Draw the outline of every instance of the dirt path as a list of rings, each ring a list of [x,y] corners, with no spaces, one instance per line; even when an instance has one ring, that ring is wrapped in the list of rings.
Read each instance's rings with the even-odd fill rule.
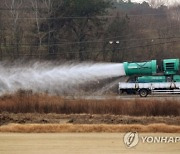
[[[59,124],[108,124],[140,124],[145,125],[149,124],[162,123],[170,125],[180,125],[180,116],[175,116],[177,117],[171,116],[166,116],[162,117],[158,116],[148,116],[150,117],[142,116],[127,116],[117,115],[103,114],[99,115],[93,114],[68,114],[70,115],[62,114],[46,114],[30,113],[24,114],[26,113],[20,114],[22,113],[18,114],[9,113],[3,112],[5,113],[0,114],[0,126],[5,125],[10,123],[31,124],[29,123],[38,124],[43,124],[41,123],[49,124],[47,123],[54,124],[52,123]]]
[[[180,142],[176,143],[158,143],[160,144],[154,143],[151,144],[139,142],[135,147],[130,149],[126,147],[123,141],[124,133],[72,133],[50,134],[27,134],[5,133],[0,133],[0,153],[3,154],[53,154],[79,154],[83,153],[90,154],[118,154],[122,153],[127,154],[133,153],[136,154],[145,153],[170,154],[168,153],[174,154],[179,153],[180,149]],[[154,134],[139,134],[145,136],[149,135],[150,136],[177,136],[180,134],[161,134],[158,133]]]

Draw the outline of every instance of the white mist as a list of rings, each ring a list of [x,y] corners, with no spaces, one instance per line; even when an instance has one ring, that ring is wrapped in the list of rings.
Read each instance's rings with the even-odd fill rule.
[[[59,65],[57,65],[50,63],[40,62],[42,63],[36,62],[36,63],[28,65],[21,66],[17,65],[10,66],[2,63],[0,63],[0,94],[8,93],[12,93],[20,89],[29,90],[31,89],[35,92],[45,92],[47,91],[51,93],[56,93],[71,92],[72,89],[77,89],[78,91],[78,86],[93,81],[97,81],[108,78],[121,76],[125,75],[123,64],[119,63],[78,63],[80,64],[75,63]]]

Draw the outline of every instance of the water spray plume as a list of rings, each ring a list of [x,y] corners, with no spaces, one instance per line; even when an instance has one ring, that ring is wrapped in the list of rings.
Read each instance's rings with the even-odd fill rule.
[[[8,93],[12,93],[20,89],[25,89],[31,90],[35,92],[45,92],[47,91],[51,93],[57,93],[70,92],[74,89],[78,90],[78,86],[83,84],[87,84],[92,81],[97,81],[108,78],[121,76],[125,75],[123,64],[119,63],[78,63],[80,64],[74,63],[68,63],[59,65],[50,63],[42,62],[38,62],[22,66],[16,65],[11,66],[0,62],[0,73],[1,71],[0,80],[0,94]]]

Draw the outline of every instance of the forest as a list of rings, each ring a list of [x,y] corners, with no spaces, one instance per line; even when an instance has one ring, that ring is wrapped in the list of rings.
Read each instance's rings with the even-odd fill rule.
[[[31,60],[83,61],[96,61],[117,62],[155,59],[172,58],[180,58],[180,5],[176,5],[169,7],[161,3],[155,5],[152,0],[150,3],[144,2],[141,4],[129,1],[125,2],[121,0],[71,0],[0,0],[0,61],[11,61],[20,59]]]

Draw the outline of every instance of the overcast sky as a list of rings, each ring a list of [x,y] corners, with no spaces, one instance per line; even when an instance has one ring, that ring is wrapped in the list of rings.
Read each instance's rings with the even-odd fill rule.
[[[168,0],[168,3],[172,5],[173,4],[176,2],[180,3],[180,0]],[[148,0],[130,0],[133,2],[141,2],[146,1]],[[163,0],[166,2],[167,2],[167,0]]]

